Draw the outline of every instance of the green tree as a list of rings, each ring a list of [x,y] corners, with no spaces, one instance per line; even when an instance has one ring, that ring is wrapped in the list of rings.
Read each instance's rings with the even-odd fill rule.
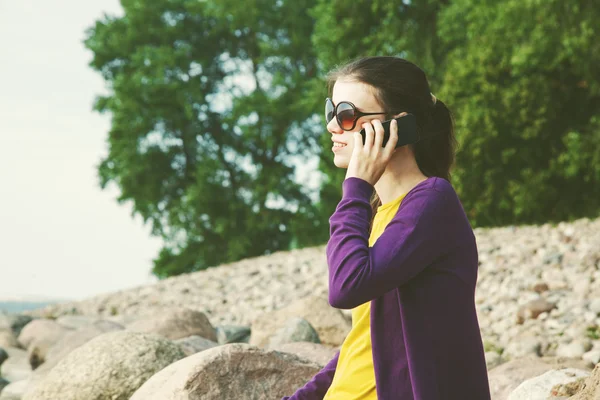
[[[600,9],[590,1],[568,2],[552,0],[541,3],[531,0],[474,1],[470,0],[456,0],[440,14],[439,34],[449,51],[440,97],[456,110],[458,138],[462,146],[458,155],[457,188],[472,222],[480,226],[531,223],[566,220],[578,217],[598,216],[600,192],[600,74],[600,45],[597,40]]]
[[[300,162],[314,151],[318,133],[311,119],[315,105],[302,94],[309,92],[316,67],[310,41],[313,20],[301,17],[303,10],[312,5],[309,0],[271,2],[262,0],[205,2],[188,0],[121,0],[125,14],[121,18],[106,15],[87,31],[85,46],[93,52],[92,67],[101,73],[108,84],[109,94],[97,98],[94,108],[101,113],[110,112],[112,119],[108,140],[108,154],[98,166],[102,188],[113,182],[121,191],[119,202],[133,201],[133,212],[151,223],[153,234],[163,238],[165,244],[154,262],[153,274],[162,277],[199,270],[210,266],[289,248],[292,241],[312,245],[314,233],[327,228],[319,221],[306,189],[295,182],[293,160]]]

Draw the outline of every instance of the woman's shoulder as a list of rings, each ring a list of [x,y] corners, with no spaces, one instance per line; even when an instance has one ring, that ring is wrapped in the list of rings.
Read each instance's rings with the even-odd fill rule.
[[[454,188],[449,181],[445,179],[440,177],[432,176],[422,181],[415,186],[407,195],[415,194],[419,193],[422,194],[428,192],[431,197],[443,198],[449,195],[452,197],[456,197],[456,193]]]

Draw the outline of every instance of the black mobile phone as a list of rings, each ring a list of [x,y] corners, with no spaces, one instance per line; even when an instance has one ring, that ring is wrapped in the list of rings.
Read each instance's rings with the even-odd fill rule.
[[[414,114],[407,114],[403,116],[395,119],[398,123],[398,141],[396,148],[409,144],[414,144],[417,140],[416,118],[415,118]],[[382,146],[385,146],[390,136],[390,125],[392,120],[388,120],[381,123],[384,129],[384,136]],[[360,132],[364,145],[366,134],[364,128]]]

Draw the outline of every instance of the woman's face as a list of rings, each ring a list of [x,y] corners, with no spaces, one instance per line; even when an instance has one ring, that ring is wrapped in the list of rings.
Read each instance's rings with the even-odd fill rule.
[[[361,82],[338,79],[333,87],[332,100],[335,106],[342,101],[348,101],[354,104],[359,111],[366,112],[377,112],[384,111],[383,107],[378,103],[373,93],[373,89],[368,85]],[[363,128],[362,124],[375,119],[384,120],[385,114],[377,115],[362,116],[357,121],[355,127],[352,131],[345,131],[340,128],[335,117],[327,124],[327,129],[332,135],[332,141],[345,144],[345,147],[332,147],[334,158],[334,164],[339,168],[347,168],[353,151],[354,143],[353,133],[358,132]]]

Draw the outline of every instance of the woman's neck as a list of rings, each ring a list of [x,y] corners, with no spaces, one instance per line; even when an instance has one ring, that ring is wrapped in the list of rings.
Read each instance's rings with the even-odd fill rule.
[[[382,176],[374,186],[382,204],[392,201],[397,198],[413,189],[419,183],[428,178],[421,172],[411,151],[408,148],[404,147],[398,149],[394,154]]]

